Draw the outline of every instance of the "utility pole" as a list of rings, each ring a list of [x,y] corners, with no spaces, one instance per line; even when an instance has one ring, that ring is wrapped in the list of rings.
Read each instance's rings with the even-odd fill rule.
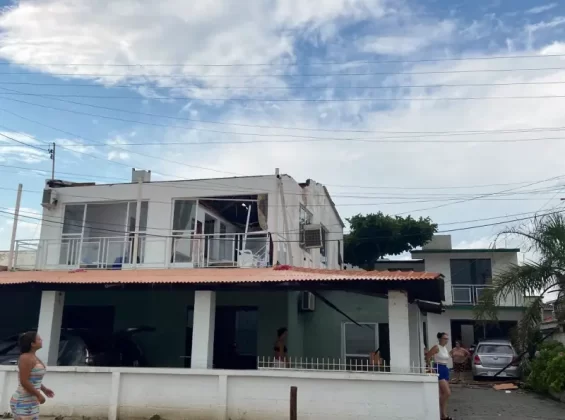
[[[51,180],[54,180],[55,176],[55,165],[56,149],[56,145],[54,141],[52,145],[52,146],[48,151],[50,155],[50,159],[52,160],[52,167],[51,176]]]
[[[7,271],[11,271],[14,265],[14,251],[16,239],[18,219],[19,215],[21,201],[22,189],[23,188],[22,184],[19,184],[18,187],[16,203],[14,214],[13,226],[9,252],[8,257],[8,262]]]

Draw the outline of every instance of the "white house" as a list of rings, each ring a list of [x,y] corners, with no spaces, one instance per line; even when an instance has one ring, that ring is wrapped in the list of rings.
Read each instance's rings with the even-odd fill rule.
[[[440,314],[429,314],[425,317],[426,345],[436,344],[438,332],[447,332],[451,338],[452,345],[459,339],[466,348],[484,338],[508,338],[511,330],[521,318],[528,301],[524,296],[510,296],[497,304],[498,322],[483,322],[486,320],[477,320],[473,310],[479,300],[481,292],[490,286],[493,276],[518,263],[519,249],[498,248],[480,249],[470,249],[452,248],[451,235],[437,235],[420,250],[415,250],[410,253],[414,259],[408,260],[382,260],[377,262],[376,268],[380,270],[429,271],[443,274],[445,289],[444,312]]]
[[[57,398],[42,408],[45,415],[101,417],[148,417],[157,414],[164,418],[265,419],[288,419],[289,386],[298,386],[298,411],[301,419],[354,418],[438,419],[439,415],[437,377],[423,369],[424,316],[436,310],[445,297],[442,274],[404,271],[364,272],[342,270],[343,224],[326,188],[312,180],[301,184],[286,175],[160,182],[151,182],[149,172],[133,171],[133,183],[104,185],[49,182],[43,198],[44,216],[35,263],[31,271],[0,272],[0,330],[6,335],[37,327],[45,342],[41,357],[50,365],[47,380],[57,391]],[[147,324],[155,331],[138,339],[147,357],[147,367],[93,366],[57,366],[60,333],[68,328],[93,327],[114,331]],[[12,365],[0,367],[0,410],[8,411],[8,396],[18,379]],[[279,327],[288,327],[286,361],[275,360],[274,346]],[[380,347],[387,367],[380,370],[369,366],[369,353]],[[32,247],[34,241],[19,241],[16,250]]]

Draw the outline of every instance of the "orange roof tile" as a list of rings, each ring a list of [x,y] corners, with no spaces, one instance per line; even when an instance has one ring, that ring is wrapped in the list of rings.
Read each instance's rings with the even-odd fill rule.
[[[424,272],[388,271],[357,271],[313,269],[290,267],[279,267],[277,268],[223,268],[170,269],[112,270],[79,270],[74,272],[52,271],[32,271],[6,272],[0,273],[0,285],[11,285],[33,283],[58,284],[196,284],[225,283],[275,283],[311,281],[315,282],[338,281],[394,281],[433,280],[442,278],[441,274]]]

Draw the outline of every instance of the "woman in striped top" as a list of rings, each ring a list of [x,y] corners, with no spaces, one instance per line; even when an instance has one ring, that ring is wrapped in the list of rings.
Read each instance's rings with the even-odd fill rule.
[[[45,366],[36,356],[36,351],[42,348],[42,340],[38,333],[32,331],[20,335],[19,344],[21,354],[18,362],[19,374],[19,384],[18,388],[10,400],[10,405],[14,420],[39,420],[39,406],[45,402],[45,395],[49,398],[54,397],[54,392],[42,385],[42,381],[46,370]]]

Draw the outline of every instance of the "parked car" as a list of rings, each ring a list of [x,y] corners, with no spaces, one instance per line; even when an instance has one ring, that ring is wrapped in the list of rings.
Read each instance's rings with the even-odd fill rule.
[[[474,378],[488,377],[492,377],[502,369],[508,366],[504,371],[500,373],[497,377],[504,378],[517,378],[520,376],[519,365],[517,358],[517,354],[509,340],[485,340],[479,342],[473,354],[472,373]]]
[[[121,330],[114,333],[101,332],[85,329],[66,329],[61,332],[58,362],[58,366],[94,366],[127,367],[147,366],[147,361],[143,351],[133,337],[138,333],[155,331],[150,327],[138,327]],[[20,353],[17,345],[18,336],[12,336],[0,342],[0,365],[16,365]]]

